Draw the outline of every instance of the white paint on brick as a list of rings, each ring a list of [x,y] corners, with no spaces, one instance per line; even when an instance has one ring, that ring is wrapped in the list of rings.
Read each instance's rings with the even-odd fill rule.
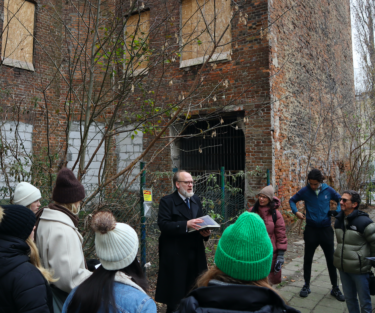
[[[90,190],[98,183],[99,167],[104,155],[105,144],[103,143],[99,149],[97,153],[89,167],[87,172],[85,175],[82,183],[84,184],[86,188]],[[100,124],[96,126],[90,126],[89,130],[88,135],[87,147],[85,153],[85,165],[90,160],[93,154],[99,145],[102,138],[102,134],[101,129],[103,129],[104,125]],[[79,150],[81,145],[81,135],[79,130],[80,126],[79,123],[72,123],[69,138],[69,153],[71,153],[71,161],[68,162],[67,167],[70,168],[72,167],[77,159]],[[78,171],[78,166],[76,166],[75,173],[76,175]],[[83,128],[81,125],[82,129],[82,136],[83,134]]]
[[[13,149],[18,148],[17,155],[23,165],[28,159],[29,165],[24,167],[24,171],[27,175],[30,171],[30,162],[28,154],[32,153],[32,143],[33,125],[19,122],[17,127],[16,122],[2,122],[0,125],[1,132],[0,137],[3,142],[3,144],[8,145]],[[14,162],[14,158],[9,151],[8,155],[5,159],[6,170],[8,173]],[[0,188],[6,187],[5,178],[4,173],[0,169]],[[18,183],[14,177],[8,175],[9,180],[12,188],[14,188]],[[19,177],[20,181],[28,180],[27,177],[23,177]]]
[[[118,157],[117,164],[117,168],[118,172],[122,170],[127,167],[130,163],[140,155],[143,150],[143,133],[139,131],[137,134],[130,132],[125,131],[129,129],[133,129],[135,127],[130,126],[123,128],[124,132],[121,133],[116,136],[116,153]],[[140,168],[139,161],[129,176],[127,182],[130,183],[139,172],[139,166]],[[135,182],[128,188],[131,190],[139,190],[140,184],[139,176]],[[132,140],[132,135],[135,137]]]

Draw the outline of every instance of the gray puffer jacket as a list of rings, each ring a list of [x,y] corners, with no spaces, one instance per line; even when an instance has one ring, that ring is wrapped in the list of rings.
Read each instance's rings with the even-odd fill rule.
[[[337,241],[337,247],[334,253],[334,266],[342,271],[353,274],[363,274],[367,273],[371,270],[372,262],[365,257],[375,257],[375,223],[370,219],[368,214],[359,210],[355,210],[345,218],[344,212],[342,210],[336,217],[335,225],[334,225]]]

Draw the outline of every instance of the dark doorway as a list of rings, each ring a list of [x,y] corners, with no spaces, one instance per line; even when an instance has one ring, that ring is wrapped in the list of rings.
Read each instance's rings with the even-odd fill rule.
[[[206,212],[212,210],[222,214],[225,221],[244,209],[244,201],[245,177],[241,176],[232,177],[236,174],[245,170],[245,137],[238,121],[237,116],[224,116],[221,118],[213,120],[201,121],[187,127],[183,134],[185,137],[180,140],[180,168],[189,171],[192,175],[196,177],[195,192],[204,202]],[[223,212],[222,199],[223,195],[220,183],[221,176],[220,171],[221,167],[225,167],[225,213]],[[204,132],[210,128],[215,129]]]

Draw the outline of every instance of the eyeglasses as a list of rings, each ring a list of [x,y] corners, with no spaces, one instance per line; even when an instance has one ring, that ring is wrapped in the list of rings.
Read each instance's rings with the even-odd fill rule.
[[[194,181],[179,181],[177,182],[183,183],[187,185],[191,184],[192,186],[194,183]]]
[[[346,203],[348,201],[352,201],[349,199],[342,198],[339,200],[344,202],[342,203]]]
[[[268,197],[263,195],[258,195],[256,196],[257,198],[268,199]]]

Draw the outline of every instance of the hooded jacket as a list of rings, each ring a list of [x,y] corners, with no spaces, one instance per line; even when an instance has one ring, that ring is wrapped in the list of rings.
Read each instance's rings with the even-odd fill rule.
[[[276,222],[273,221],[273,217],[268,206],[264,207],[260,206],[258,212],[256,212],[263,220],[265,224],[270,238],[273,246],[274,256],[278,255],[277,254],[277,250],[287,250],[287,240],[285,227],[285,223],[282,215],[278,209],[280,206],[280,200],[276,197],[273,198],[274,202],[275,202]],[[247,210],[252,213],[253,207]]]
[[[345,218],[344,212],[340,212],[336,217],[335,225],[334,225],[337,241],[337,247],[334,253],[334,266],[344,272],[352,274],[367,274],[371,269],[372,264],[370,260],[366,259],[368,257],[375,257],[375,223],[370,219],[368,214],[359,210],[355,210]]]
[[[341,195],[325,183],[321,184],[321,185],[319,194],[317,196],[315,191],[311,189],[310,185],[308,185],[297,192],[289,201],[290,206],[294,214],[296,214],[298,210],[297,209],[296,203],[300,201],[304,201],[306,209],[306,225],[319,228],[328,227],[331,225],[331,217],[328,216],[328,212],[330,211],[330,200],[337,202],[337,208],[336,212],[340,212],[341,208],[339,203]]]
[[[53,313],[52,294],[48,283],[38,269],[29,262],[29,253],[30,249],[26,242],[16,237],[5,235],[0,235],[0,312],[3,313]]]
[[[273,284],[277,284],[281,282],[281,271],[277,272],[274,271],[275,267],[276,259],[278,254],[278,250],[287,251],[287,239],[286,234],[285,223],[284,219],[282,215],[278,209],[280,206],[280,200],[276,197],[273,198],[275,204],[276,222],[274,222],[273,217],[268,206],[263,207],[259,206],[258,212],[256,212],[263,220],[265,224],[267,231],[272,243],[273,247],[273,261],[271,267],[271,271],[269,277],[269,281]],[[251,208],[247,211],[252,212],[253,208]]]
[[[211,280],[208,286],[199,288],[191,292],[186,298],[181,301],[180,306],[176,313],[233,313],[237,312],[260,313],[298,313],[299,311],[286,305],[284,301],[274,291],[267,288],[250,285],[244,285],[230,284],[215,280]]]

